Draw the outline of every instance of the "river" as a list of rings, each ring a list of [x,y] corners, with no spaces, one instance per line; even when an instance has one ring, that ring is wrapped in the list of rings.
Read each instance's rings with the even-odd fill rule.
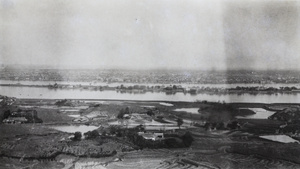
[[[300,93],[288,94],[271,94],[273,95],[261,94],[254,95],[248,94],[228,94],[218,95],[202,94],[192,95],[188,94],[180,93],[169,95],[163,92],[157,93],[151,93],[151,92],[136,94],[138,93],[122,93],[115,91],[93,91],[89,90],[69,89],[52,89],[37,87],[20,87],[4,86],[0,86],[0,95],[19,98],[49,99],[101,99],[124,100],[148,100],[155,101],[153,100],[164,101],[195,101],[199,100],[201,101],[205,100],[209,101],[218,102],[218,101],[222,102],[224,101],[228,103],[235,102],[241,102],[264,103],[299,103],[300,99]]]

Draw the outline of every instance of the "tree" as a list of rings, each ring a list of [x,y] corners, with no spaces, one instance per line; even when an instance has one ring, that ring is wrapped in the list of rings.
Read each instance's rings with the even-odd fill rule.
[[[178,118],[177,120],[177,124],[179,128],[180,128],[180,127],[183,123],[183,119],[182,118]]]
[[[111,135],[118,134],[116,133],[121,132],[121,128],[118,126],[110,126],[109,128],[109,132]]]
[[[188,147],[191,145],[194,140],[190,132],[187,132],[181,137],[185,146]]]
[[[175,85],[173,85],[173,89],[177,89],[177,86]]]
[[[233,121],[231,122],[226,126],[230,129],[235,129],[239,128],[239,124],[238,121]]]
[[[217,130],[221,130],[225,129],[225,125],[224,122],[219,122],[218,124],[217,122],[216,128]]]
[[[155,114],[152,110],[148,110],[147,113],[148,116],[154,116]]]
[[[99,136],[99,134],[97,130],[92,130],[94,131],[89,131],[85,133],[84,134],[86,139],[91,139],[95,138]]]
[[[126,107],[125,110],[125,114],[130,114],[130,110],[129,107]]]
[[[81,132],[75,132],[73,140],[76,141],[82,140],[81,139],[82,135]]]
[[[79,112],[80,116],[82,116],[84,112],[84,110],[80,110]]]
[[[126,107],[125,110],[123,109],[120,110],[118,116],[117,114],[117,118],[122,119],[125,114],[129,114],[130,112],[129,107]]]
[[[204,127],[207,131],[211,129],[211,124],[208,122],[206,122],[204,126]]]
[[[117,116],[118,119],[122,119],[125,113],[124,109],[121,109],[119,112],[119,114]]]
[[[8,118],[11,114],[10,110],[8,110],[4,112],[3,119],[4,119]]]
[[[110,126],[109,129],[109,133],[113,135],[114,134],[116,134],[117,128],[116,126]]]

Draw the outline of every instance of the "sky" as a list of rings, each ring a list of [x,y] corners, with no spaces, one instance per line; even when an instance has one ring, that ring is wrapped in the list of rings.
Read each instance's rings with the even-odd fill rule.
[[[57,68],[89,68],[93,69],[110,68],[145,69],[184,69],[207,70],[249,69],[259,70],[280,69],[293,69],[300,70],[300,1],[266,0],[247,0],[243,1],[229,0],[111,0],[0,0],[0,64],[11,65],[15,64],[28,66],[35,65]]]

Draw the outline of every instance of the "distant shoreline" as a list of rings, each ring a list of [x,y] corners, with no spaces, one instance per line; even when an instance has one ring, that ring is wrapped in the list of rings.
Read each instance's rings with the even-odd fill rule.
[[[242,87],[244,86],[238,86],[234,88],[212,87],[202,87],[196,86],[192,88],[182,87],[181,85],[177,85],[169,86],[165,87],[165,85],[143,85],[135,84],[137,85],[123,86],[122,82],[119,86],[99,85],[83,85],[79,84],[75,85],[65,84],[60,84],[54,83],[56,84],[42,85],[36,85],[32,84],[32,85],[18,83],[16,84],[0,84],[0,86],[15,87],[30,87],[43,88],[47,88],[51,90],[79,90],[102,91],[114,91],[126,93],[133,93],[138,92],[136,93],[157,92],[163,92],[167,94],[184,93],[188,93],[193,95],[202,94],[212,94],[210,95],[219,94],[274,94],[283,93],[287,94],[300,93],[300,88],[283,86],[278,88],[274,87],[253,86]]]
[[[204,102],[212,104],[217,103],[219,102],[208,101],[202,100],[204,101],[177,101],[159,100],[133,100],[115,99],[66,99],[65,100],[82,101],[112,101],[112,102],[116,101],[116,102],[120,101],[129,102],[136,102],[143,103],[143,102],[147,103],[151,103],[151,102],[155,103],[160,102],[164,102],[172,104],[179,103],[188,103],[190,104]],[[294,102],[296,103],[264,103],[246,102],[230,102],[225,104],[233,105],[237,105],[240,107],[248,107],[252,105],[252,106],[262,108],[263,106],[270,105],[300,105],[300,103]],[[39,99],[35,98],[17,98],[15,99],[26,101],[41,101],[39,100],[47,101],[51,101],[64,100],[64,99],[47,99],[43,98]]]

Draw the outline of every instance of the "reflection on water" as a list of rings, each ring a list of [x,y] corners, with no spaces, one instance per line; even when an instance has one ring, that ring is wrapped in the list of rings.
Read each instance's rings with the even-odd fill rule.
[[[269,117],[275,113],[276,112],[266,110],[262,108],[239,108],[242,109],[248,109],[253,111],[254,113],[255,111],[255,114],[246,116],[244,117],[237,117],[239,118],[254,119],[268,119],[268,117]]]
[[[88,131],[92,131],[99,128],[99,127],[94,126],[78,125],[65,125],[61,126],[51,126],[50,128],[64,132],[70,133],[81,132],[82,134],[88,132]]]
[[[67,115],[70,117],[76,118],[80,117],[80,115]]]
[[[199,114],[198,113],[199,108],[180,108],[173,110],[176,111],[181,111],[195,114]]]
[[[296,142],[298,143],[300,142],[288,136],[284,135],[267,135],[265,136],[258,136],[260,137],[268,140],[280,142],[285,143],[292,143]]]
[[[161,105],[168,106],[168,107],[175,106],[173,104],[162,102],[158,103]]]
[[[241,95],[235,94],[213,95],[205,94],[201,94],[193,95],[181,93],[177,93],[173,95],[167,95],[163,92],[159,93],[153,93],[149,92],[141,94],[125,93],[118,93],[115,91],[101,91],[79,90],[63,90],[65,89],[57,90],[52,90],[47,88],[31,87],[20,87],[0,86],[0,95],[3,95],[11,97],[22,98],[48,99],[101,99],[124,100],[136,100],[169,101],[188,101],[192,102],[198,100],[204,100],[216,102],[220,101],[231,102],[242,102],[265,103],[296,103],[300,101],[300,93],[289,94],[266,95],[262,94],[255,95],[245,94]]]

